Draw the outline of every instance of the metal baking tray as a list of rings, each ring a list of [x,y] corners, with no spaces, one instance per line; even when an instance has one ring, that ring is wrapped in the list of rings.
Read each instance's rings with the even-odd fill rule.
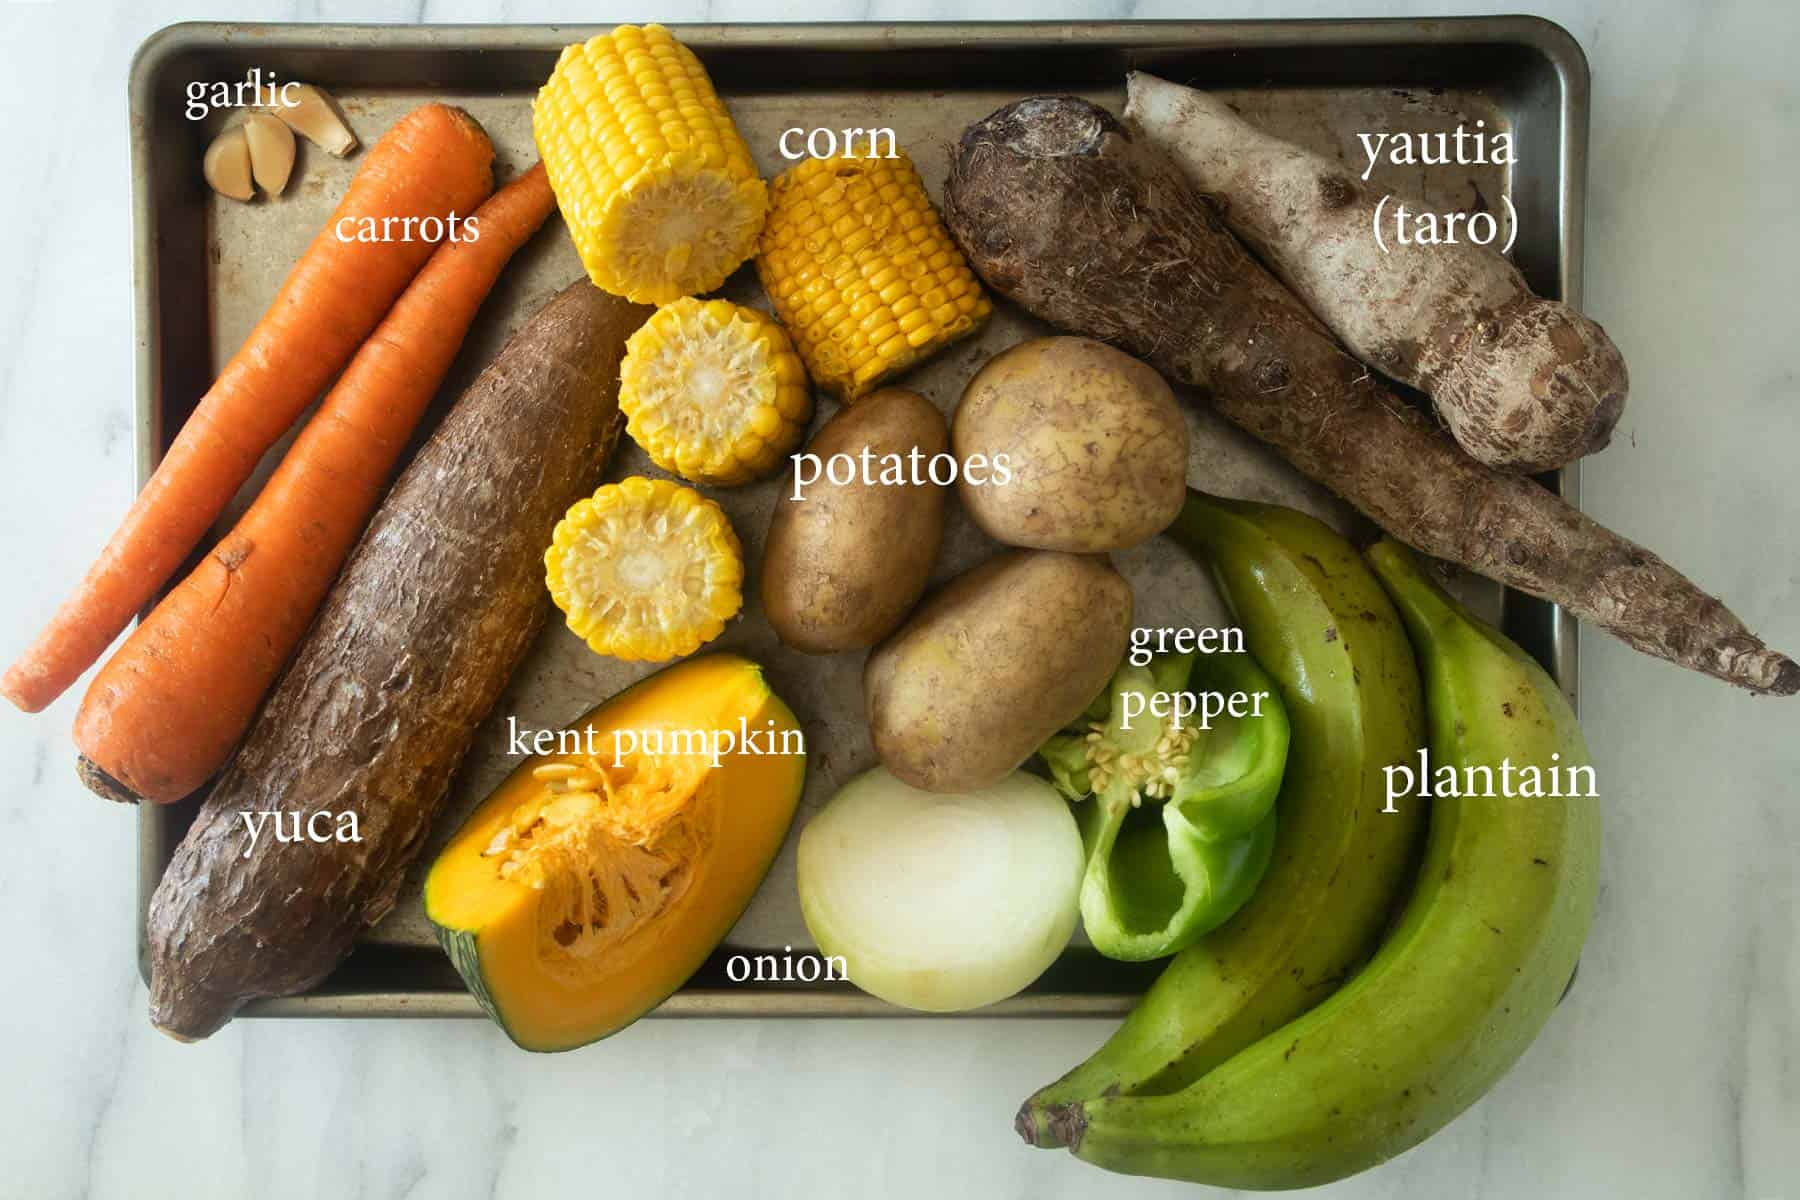
[[[1419,193],[1439,212],[1511,200],[1520,221],[1513,257],[1539,293],[1579,302],[1588,98],[1587,62],[1567,32],[1538,18],[1142,23],[693,25],[677,32],[704,60],[768,177],[780,171],[779,133],[788,127],[892,127],[938,197],[950,147],[967,123],[1025,94],[1080,93],[1118,110],[1125,71],[1135,67],[1228,92],[1261,125],[1359,165],[1356,132],[1383,129],[1450,130],[1460,119],[1513,133],[1518,162],[1510,168],[1378,168],[1376,180]],[[401,27],[183,24],[153,35],[134,58],[130,82],[140,483],[332,207],[355,166],[303,148],[294,186],[279,200],[243,206],[214,198],[200,180],[201,153],[218,120],[189,122],[182,111],[187,82],[241,80],[251,68],[321,85],[338,97],[365,146],[415,103],[441,98],[465,106],[491,133],[504,174],[533,161],[528,105],[564,45],[602,31],[582,26]],[[811,759],[797,830],[842,781],[873,763],[860,705],[861,653],[814,659],[780,648],[754,600],[759,549],[779,480],[717,493],[744,541],[751,574],[745,613],[717,644],[753,655],[803,718]],[[396,908],[314,993],[250,1004],[247,1016],[474,1016],[480,1011],[434,943],[421,911],[416,871]],[[683,1016],[831,1016],[904,1015],[844,983],[732,984],[725,971],[730,954],[812,950],[797,908],[792,839],[728,941],[658,1013]],[[422,863],[508,768],[504,718],[555,728],[650,669],[596,657],[555,621],[528,658],[469,753]],[[1352,532],[1367,532],[1356,516],[1196,403],[1190,482],[1213,491],[1296,504]],[[438,405],[454,396],[533,307],[580,272],[571,244],[554,221],[510,268],[482,315]],[[1032,988],[984,1015],[1100,1015],[1126,1012],[1157,969],[1110,962],[1077,941]],[[1225,614],[1199,569],[1161,539],[1116,558],[1136,590],[1140,625],[1213,624]],[[1573,696],[1577,679],[1573,622],[1553,606],[1467,578],[1462,594],[1538,656]],[[1042,328],[1005,306],[985,332],[905,379],[947,411],[986,356]],[[139,811],[139,954],[148,899],[198,800]],[[992,552],[961,513],[954,513],[937,573],[942,579]],[[749,268],[730,281],[725,294],[766,308]],[[607,477],[651,470],[640,452],[626,444]],[[1575,470],[1548,481],[1575,502]]]

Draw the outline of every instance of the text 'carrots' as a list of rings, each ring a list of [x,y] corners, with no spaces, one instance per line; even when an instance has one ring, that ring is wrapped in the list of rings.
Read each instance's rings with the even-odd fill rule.
[[[205,782],[228,758],[312,617],[375,507],[394,465],[461,346],[470,324],[505,264],[552,212],[554,199],[541,164],[493,196],[475,214],[478,239],[442,245],[350,363],[244,517],[195,570],[168,594],[94,678],[77,715],[74,740],[86,761],[83,776],[113,798],[179,799]]]
[[[447,217],[466,214],[491,191],[492,144],[477,123],[461,110],[431,103],[411,112],[372,146],[334,215],[306,250],[251,333],[200,402],[110,541],[44,630],[0,679],[0,692],[24,711],[40,711],[68,688],[171,577],[269,449],[348,361],[435,249],[429,241],[374,243],[340,240],[334,231],[342,220]]]

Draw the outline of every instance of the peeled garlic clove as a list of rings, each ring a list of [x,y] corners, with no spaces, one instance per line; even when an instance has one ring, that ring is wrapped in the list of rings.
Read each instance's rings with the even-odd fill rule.
[[[286,187],[294,164],[296,147],[293,132],[281,121],[265,113],[252,113],[246,118],[243,128],[247,143],[252,175],[257,186],[271,196],[279,195]]]
[[[209,185],[219,194],[240,201],[250,201],[254,194],[250,153],[244,128],[240,126],[226,129],[208,146],[203,159],[203,175]]]
[[[293,103],[279,103],[272,110],[287,126],[328,153],[341,158],[346,157],[358,147],[358,140],[338,112],[335,103],[326,93],[310,84],[296,84],[290,93]]]

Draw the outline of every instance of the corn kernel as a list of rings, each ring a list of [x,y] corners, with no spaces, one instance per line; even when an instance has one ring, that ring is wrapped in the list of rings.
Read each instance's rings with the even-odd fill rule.
[[[659,467],[697,483],[724,486],[746,483],[775,469],[798,444],[813,410],[803,366],[783,328],[763,313],[722,300],[683,299],[661,309],[629,339],[621,368],[619,403],[628,420],[627,431]]]
[[[758,274],[814,382],[851,402],[984,324],[992,307],[932,206],[911,160],[896,159],[811,159],[777,177],[757,261]],[[955,297],[952,320],[944,319],[951,297]]]
[[[533,133],[555,196],[590,278],[599,287],[637,302],[660,304],[715,289],[754,252],[767,209],[767,192],[746,146],[698,59],[662,26],[625,26],[566,49],[533,105]]]
[[[598,653],[632,661],[661,661],[690,654],[719,635],[742,605],[743,564],[741,546],[724,513],[715,503],[672,481],[634,476],[575,503],[557,526],[545,556],[547,583],[553,600],[565,614],[570,628]]]

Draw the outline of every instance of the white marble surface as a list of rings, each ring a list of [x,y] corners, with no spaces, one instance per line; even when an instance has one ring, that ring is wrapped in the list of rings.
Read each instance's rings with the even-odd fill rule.
[[[202,1045],[180,1046],[152,1032],[132,958],[132,819],[82,793],[68,768],[74,694],[38,719],[0,711],[0,752],[14,779],[0,808],[0,890],[8,931],[0,999],[0,1194],[22,1197],[471,1196],[1175,1196],[1177,1186],[1115,1177],[1018,1145],[1008,1126],[1017,1099],[1086,1053],[1106,1032],[1103,1022],[643,1023],[601,1046],[554,1058],[523,1056],[484,1023],[241,1022]],[[1422,1148],[1333,1192],[1345,1196],[1800,1198],[1800,926],[1796,905],[1800,702],[1755,701],[1583,634],[1585,722],[1606,789],[1607,845],[1601,907],[1576,990],[1526,1059],[1484,1102]],[[1631,357],[1635,394],[1616,446],[1584,469],[1587,508],[1705,580],[1776,645],[1800,648],[1800,386],[1794,364],[1796,267],[1800,268],[1798,10],[1784,1],[1573,0],[1530,7],[1565,24],[1591,55],[1595,79],[1587,261],[1588,305]],[[539,20],[1346,15],[1322,3],[1074,2],[671,0],[656,9],[569,0],[418,0],[408,3],[11,0],[0,5],[9,182],[0,203],[0,605],[7,656],[77,574],[130,498],[132,353],[124,84],[129,56],[145,34],[175,19],[522,21]],[[1389,0],[1359,16],[1479,11],[1465,0]]]

